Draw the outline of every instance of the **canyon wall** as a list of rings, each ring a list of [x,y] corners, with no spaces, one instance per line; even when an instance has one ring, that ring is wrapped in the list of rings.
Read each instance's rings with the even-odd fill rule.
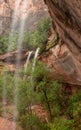
[[[58,44],[51,49],[49,50],[49,54],[46,54],[42,56],[42,60],[48,64],[52,69],[52,72],[54,72],[54,76],[56,79],[59,78],[65,82],[72,84],[81,85],[81,1],[79,0],[44,0],[48,7],[50,13],[53,20],[53,25],[54,31],[58,34],[59,38],[59,40]]]

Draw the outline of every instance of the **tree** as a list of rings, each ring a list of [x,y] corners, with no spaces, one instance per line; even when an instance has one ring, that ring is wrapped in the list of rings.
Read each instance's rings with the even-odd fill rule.
[[[50,116],[51,121],[53,116],[52,109],[50,109],[54,106],[50,106],[54,103],[52,102],[58,102],[56,101],[60,99],[58,99],[60,94],[61,86],[57,81],[54,81],[53,77],[51,76],[53,76],[49,69],[49,68],[46,67],[42,62],[38,62],[38,63],[33,73],[34,87],[34,91],[35,91],[39,94],[41,95],[41,100],[43,104],[43,101],[46,105],[48,109]]]

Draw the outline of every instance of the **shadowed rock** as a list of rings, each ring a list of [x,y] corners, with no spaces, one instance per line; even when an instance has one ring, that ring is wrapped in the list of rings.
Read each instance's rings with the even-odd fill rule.
[[[53,20],[53,26],[56,33],[58,33],[59,37],[59,42],[56,46],[51,49],[50,50],[48,55],[45,54],[45,58],[44,56],[42,56],[42,60],[52,68],[52,71],[54,71],[54,76],[56,79],[60,77],[65,81],[72,84],[76,84],[81,85],[81,2],[80,0],[76,1],[78,0],[44,0],[47,5],[48,5],[49,11]]]

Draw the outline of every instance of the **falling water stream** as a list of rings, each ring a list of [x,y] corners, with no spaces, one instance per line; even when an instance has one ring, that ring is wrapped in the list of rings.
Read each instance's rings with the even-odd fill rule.
[[[24,71],[26,74],[28,66],[28,65],[32,52],[33,51],[30,51],[27,57],[26,62],[24,65]],[[23,79],[27,78],[26,77],[26,75],[24,75]]]
[[[8,46],[7,52],[9,52],[11,48],[11,43],[12,43],[15,32],[17,19],[18,10],[21,0],[16,0],[15,2],[15,6],[14,11],[12,17],[11,25],[10,30],[11,30],[10,33],[9,37]],[[3,78],[3,86],[2,99],[3,104],[2,102],[3,105],[3,109],[2,116],[5,117],[7,116],[7,105],[6,96],[7,92],[6,94],[7,90],[6,92],[7,88],[6,84],[7,85],[8,84],[7,79],[7,73]],[[11,61],[10,60],[10,59],[11,58],[7,59],[7,62]],[[6,124],[6,120],[4,123],[4,127]],[[13,125],[12,128],[14,127]],[[15,128],[14,130],[16,130]]]
[[[21,49],[22,51],[22,45],[23,41],[24,31],[25,27],[26,19],[24,16],[24,13],[23,13],[27,8],[28,1],[26,0],[24,0],[22,4],[22,12],[23,10],[20,23],[19,36],[18,37],[17,48],[19,51],[19,52],[16,58],[16,66],[15,77],[14,75],[15,79],[15,83],[13,84],[15,84],[14,89],[14,105],[15,105],[13,113],[13,119],[15,122],[18,118],[18,113],[19,115],[18,110],[18,90],[19,84],[18,83],[19,73],[19,69],[18,69],[20,65],[21,60],[20,60],[22,52]],[[16,130],[16,126],[12,128],[14,129],[12,130]]]
[[[15,76],[13,77],[15,77],[14,88],[14,104],[15,106],[13,112],[13,119],[15,122],[18,118],[18,112],[17,108],[18,100],[18,75],[19,77],[18,73],[18,69],[20,62],[21,53],[23,38],[24,30],[26,19],[24,16],[24,13],[22,13],[26,10],[28,1],[26,0],[24,0],[22,3],[22,12],[20,24],[20,29],[16,31],[20,32],[19,33],[18,37],[17,48],[19,51],[19,52],[16,58],[16,68],[17,68],[15,72]],[[19,7],[22,0],[15,0],[15,7],[12,18],[11,27],[10,26],[11,32],[9,36],[9,41],[8,48],[7,52],[9,52],[11,48],[13,39],[15,33],[17,21],[18,17]],[[7,84],[6,75],[3,80],[4,80],[3,89],[3,116],[6,116],[6,104],[5,106],[6,102],[6,82]],[[14,126],[12,126],[12,130],[16,130],[16,125]],[[8,63],[10,60],[11,59],[8,59]]]
[[[35,67],[37,58],[39,53],[40,48],[37,48],[35,52],[34,59],[32,67],[32,72],[34,72]],[[33,88],[33,76],[31,76],[31,81],[30,81]]]
[[[23,10],[20,21],[20,26],[19,26],[20,28],[18,29],[19,35],[18,33],[17,48],[19,53],[18,54],[16,58],[16,69],[14,77],[15,78],[14,85],[14,98],[13,96],[14,103],[13,118],[14,122],[15,120],[15,123],[18,118],[18,108],[17,110],[18,102],[18,88],[19,84],[18,86],[19,69],[18,69],[20,65],[21,60],[20,62],[21,57],[22,51],[21,52],[22,48],[23,38],[24,32],[26,21],[26,19],[23,12],[27,10],[27,6],[28,2],[29,1],[25,0],[22,2],[22,12]],[[15,3],[15,7],[14,12],[12,18],[11,28],[11,32],[9,36],[9,41],[8,48],[7,52],[9,52],[11,48],[12,44],[10,43],[12,43],[16,28],[17,19],[18,11],[21,1],[22,0],[16,0]],[[7,101],[6,103],[6,86],[7,82],[6,75],[3,80],[4,80],[3,89],[3,116],[6,116],[7,112],[6,105]],[[38,47],[35,53],[34,59],[32,67],[32,71],[34,71],[35,66],[37,57],[39,52],[39,48]],[[32,52],[29,52],[29,54],[27,58],[24,70],[26,72],[29,60],[31,56]],[[16,125],[14,125],[13,127],[12,125],[12,130],[16,130]],[[11,59],[8,59],[8,63],[10,60]]]
[[[15,0],[15,7],[12,17],[11,25],[10,29],[11,29],[9,37],[8,48],[7,52],[9,52],[11,48],[11,43],[12,43],[15,32],[16,28],[17,21],[19,8],[21,1],[22,0]],[[17,29],[17,31],[18,31],[18,30]]]
[[[11,28],[10,26],[11,32],[9,36],[8,49],[7,51],[8,53],[11,47],[11,45],[15,31],[17,18],[18,10],[21,0],[17,0],[16,2],[15,0],[15,7],[14,12],[12,17]],[[6,76],[4,76],[3,81],[3,96],[2,94],[3,98],[3,115],[1,116],[5,117],[6,115],[6,85],[7,83]],[[8,60],[9,62],[9,59]]]
[[[40,48],[37,48],[36,52],[35,53],[34,59],[32,67],[32,71],[34,71],[37,58],[37,57],[39,53]]]
[[[26,62],[24,66],[24,72],[28,71],[27,70],[28,65],[32,52],[33,51],[30,51],[27,58]]]

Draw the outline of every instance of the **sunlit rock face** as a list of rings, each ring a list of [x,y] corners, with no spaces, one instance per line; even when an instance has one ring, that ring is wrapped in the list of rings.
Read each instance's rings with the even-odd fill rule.
[[[49,11],[53,20],[53,25],[55,32],[57,32],[59,36],[59,42],[56,46],[51,49],[50,48],[49,54],[42,57],[42,60],[50,66],[54,72],[54,76],[56,79],[60,77],[60,78],[66,82],[73,84],[76,84],[81,85],[81,0],[44,0],[47,5],[48,5]]]
[[[21,130],[22,129],[17,126],[17,127],[15,126],[17,125],[13,122],[6,119],[0,117],[0,130],[11,130],[15,128],[16,127],[17,130]]]
[[[37,24],[40,20],[40,19],[44,17],[48,17],[48,11],[45,5],[43,0],[26,0],[28,1],[24,0],[26,1],[26,5],[25,6],[27,7],[23,7],[23,2],[25,1],[21,0],[20,0],[19,7],[17,9],[18,10],[16,14],[17,18],[16,24],[16,28],[17,30],[20,26],[20,23],[24,18],[26,21],[25,29],[28,30],[30,30],[31,31],[35,29]],[[0,33],[4,33],[5,31],[5,29],[9,29],[10,26],[13,19],[14,10],[16,10],[16,7],[18,3],[19,0],[0,0]]]

